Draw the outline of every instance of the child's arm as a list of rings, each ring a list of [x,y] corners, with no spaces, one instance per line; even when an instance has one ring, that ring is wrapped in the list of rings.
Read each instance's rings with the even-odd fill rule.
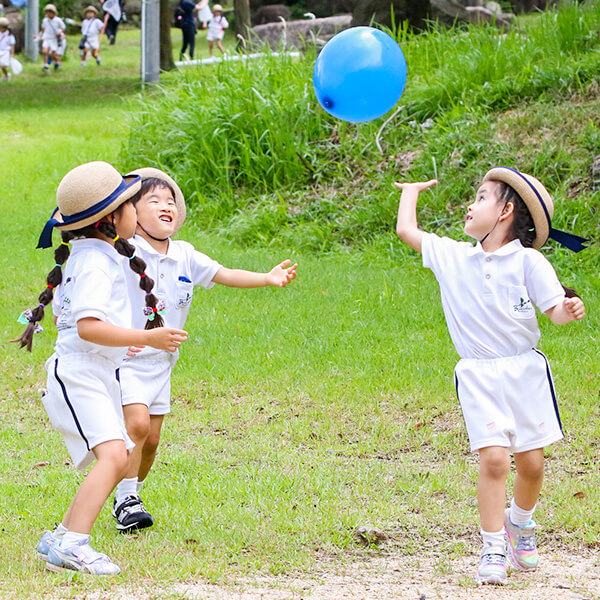
[[[97,344],[110,347],[131,346],[141,346],[148,345],[158,349],[175,352],[178,348],[187,338],[187,332],[179,329],[161,327],[149,330],[131,329],[120,327],[93,317],[85,317],[77,321],[77,328],[79,336],[84,340]]]
[[[421,243],[423,235],[423,231],[418,226],[416,207],[419,193],[436,184],[438,180],[430,180],[426,182],[404,183],[395,182],[394,185],[402,191],[398,212],[398,216],[396,230],[398,236],[414,250],[421,252]]]
[[[545,313],[554,324],[563,325],[575,320],[582,320],[585,316],[585,307],[583,301],[577,297],[573,297],[571,298],[565,298],[563,302],[545,311]]]
[[[288,267],[291,261],[286,260],[273,268],[269,273],[261,273],[237,269],[230,269],[223,267],[214,275],[212,281],[229,287],[246,288],[254,288],[270,286],[284,287],[296,277],[296,272],[297,264]]]

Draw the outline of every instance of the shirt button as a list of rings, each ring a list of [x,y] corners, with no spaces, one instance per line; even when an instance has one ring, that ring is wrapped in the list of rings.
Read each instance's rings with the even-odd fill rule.
[[[486,257],[486,262],[490,262],[492,260],[491,257]]]
[[[485,278],[489,280],[491,276],[490,274],[486,274],[485,277]]]
[[[160,278],[163,279],[164,278],[164,274],[160,274]]]

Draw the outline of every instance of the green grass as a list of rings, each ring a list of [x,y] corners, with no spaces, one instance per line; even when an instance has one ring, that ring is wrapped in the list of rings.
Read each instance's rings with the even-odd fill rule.
[[[105,159],[125,169],[140,165],[127,155],[129,111],[139,92],[134,32],[123,32],[123,46],[112,47],[126,66],[111,68],[111,48],[106,46],[107,71],[103,77],[93,64],[83,73],[72,59],[62,72],[44,79],[33,66],[10,86],[0,87],[3,129],[0,162],[5,165],[1,203],[5,220],[0,246],[0,294],[6,305],[0,316],[3,351],[0,397],[3,418],[0,427],[0,591],[6,598],[104,596],[140,586],[159,597],[170,597],[169,584],[203,579],[227,583],[241,576],[309,569],[322,559],[342,561],[370,554],[351,539],[355,526],[372,524],[394,535],[391,551],[417,555],[433,543],[450,557],[476,550],[478,523],[475,499],[476,461],[470,454],[450,375],[457,359],[446,331],[435,279],[392,234],[397,197],[388,186],[393,177],[428,174],[435,162],[447,181],[422,201],[421,222],[429,229],[456,234],[461,211],[487,154],[495,161],[516,155],[527,168],[542,168],[565,193],[557,205],[581,232],[591,226],[598,199],[582,169],[597,146],[598,104],[590,82],[577,91],[555,90],[540,99],[518,101],[510,108],[441,114],[433,130],[410,124],[384,138],[389,154],[374,165],[344,146],[354,176],[342,186],[326,181],[281,194],[286,210],[304,216],[264,235],[265,228],[243,224],[270,210],[266,195],[244,205],[244,210],[221,218],[208,229],[199,197],[180,236],[227,266],[264,270],[288,256],[300,263],[298,279],[284,290],[198,290],[188,321],[189,338],[174,373],[173,414],[166,419],[161,449],[143,496],[158,521],[153,529],[133,538],[117,536],[107,506],[93,529],[93,543],[123,566],[123,574],[108,581],[47,573],[32,552],[42,531],[60,518],[82,478],[70,468],[63,442],[47,421],[36,390],[44,385],[44,362],[51,352],[55,334],[49,321],[29,356],[7,342],[21,330],[15,319],[21,310],[34,304],[52,260],[49,252],[32,250],[54,203],[56,184],[68,169],[86,160]],[[600,288],[596,247],[576,257],[556,250],[552,257],[562,278],[581,292],[590,312],[586,321],[561,328],[541,318],[542,344],[553,366],[567,439],[547,449],[547,477],[536,518],[543,524],[540,547],[595,548],[600,531],[597,459],[599,433],[597,329]],[[164,94],[187,94],[191,72],[163,77],[164,88],[149,92],[155,101]],[[197,70],[209,80],[226,71]],[[360,128],[347,128],[347,137],[364,135]],[[408,150],[415,150],[410,169],[404,166]],[[578,177],[582,191],[570,199]],[[392,145],[410,137],[412,146]],[[251,239],[262,232],[260,245]]]

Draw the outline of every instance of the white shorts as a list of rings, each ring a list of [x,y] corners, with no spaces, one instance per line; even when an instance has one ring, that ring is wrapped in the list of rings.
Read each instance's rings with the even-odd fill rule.
[[[170,413],[171,373],[173,364],[171,360],[162,358],[142,357],[134,357],[123,362],[119,370],[120,374],[123,405],[138,404],[143,404],[147,406],[150,415],[164,415]]]
[[[60,54],[64,54],[65,42],[64,38],[61,41],[60,48],[55,37],[51,39],[42,39],[42,45],[43,49],[45,49],[50,52],[54,52]]]
[[[206,38],[207,41],[211,41],[222,40],[224,37],[224,32],[222,29],[220,32],[211,30],[209,28]]]
[[[551,372],[546,357],[539,351],[534,349],[522,355],[492,359],[461,359],[455,369],[455,384],[470,442],[471,451],[490,446],[508,447],[512,452],[522,452],[540,448],[564,438]]]
[[[42,401],[52,424],[63,436],[70,455],[76,468],[82,470],[94,460],[93,449],[101,443],[112,440],[124,440],[127,450],[131,450],[135,445],[127,435],[123,419],[120,387],[118,375],[113,363],[97,355],[86,353],[77,353],[59,357],[55,354],[46,362],[47,378],[47,393],[43,396]]]
[[[87,38],[85,43],[84,45],[86,49],[91,49],[95,50],[99,49],[99,39],[97,36],[94,38]]]
[[[0,52],[0,67],[6,67],[10,66],[10,62],[11,54],[10,50],[8,50]]]

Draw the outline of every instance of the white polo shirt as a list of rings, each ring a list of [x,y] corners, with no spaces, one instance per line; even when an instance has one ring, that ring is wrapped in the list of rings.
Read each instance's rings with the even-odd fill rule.
[[[131,305],[127,293],[127,284],[124,274],[122,256],[108,243],[98,239],[77,239],[72,241],[71,253],[63,268],[63,281],[59,290],[55,290],[60,307],[53,306],[55,314],[58,314],[57,326],[58,332],[55,351],[58,356],[75,353],[87,353],[100,355],[114,363],[117,369],[125,355],[128,347],[111,347],[99,345],[80,339],[77,330],[77,321],[82,318],[93,317],[120,327],[131,328]]]
[[[479,242],[474,246],[468,242],[458,242],[449,238],[426,233],[422,240],[423,265],[433,271],[439,284],[443,308],[451,338],[461,358],[479,358],[484,359],[514,356],[525,353],[535,347],[540,337],[534,305],[543,312],[562,302],[565,294],[552,266],[537,250],[523,247],[519,240],[514,240],[492,253],[486,253]]]
[[[82,22],[81,31],[82,35],[87,36],[87,41],[93,43],[98,41],[98,35],[102,30],[104,26],[103,22],[97,18],[90,19],[86,19]]]
[[[221,268],[220,264],[197,250],[187,242],[179,240],[170,240],[167,253],[163,255],[158,252],[142,237],[136,236],[130,241],[136,248],[136,254],[146,262],[146,273],[156,282],[152,293],[166,302],[166,312],[163,318],[166,326],[182,329],[186,322],[193,296],[195,285],[209,289],[214,286],[212,279]],[[133,305],[133,327],[144,329],[147,320],[143,313],[145,302],[145,292],[139,288],[139,277],[125,264],[125,271],[129,295]],[[173,355],[165,351],[155,349],[147,346],[138,356],[148,357],[152,355],[156,357]]]
[[[41,27],[43,30],[43,35],[42,37],[43,41],[55,41],[58,39],[60,32],[64,31],[66,27],[64,21],[60,18],[58,16],[54,16],[51,20],[47,17],[44,17]]]
[[[5,32],[0,32],[0,53],[10,52],[11,48],[17,43],[14,36],[9,30],[3,31]]]

